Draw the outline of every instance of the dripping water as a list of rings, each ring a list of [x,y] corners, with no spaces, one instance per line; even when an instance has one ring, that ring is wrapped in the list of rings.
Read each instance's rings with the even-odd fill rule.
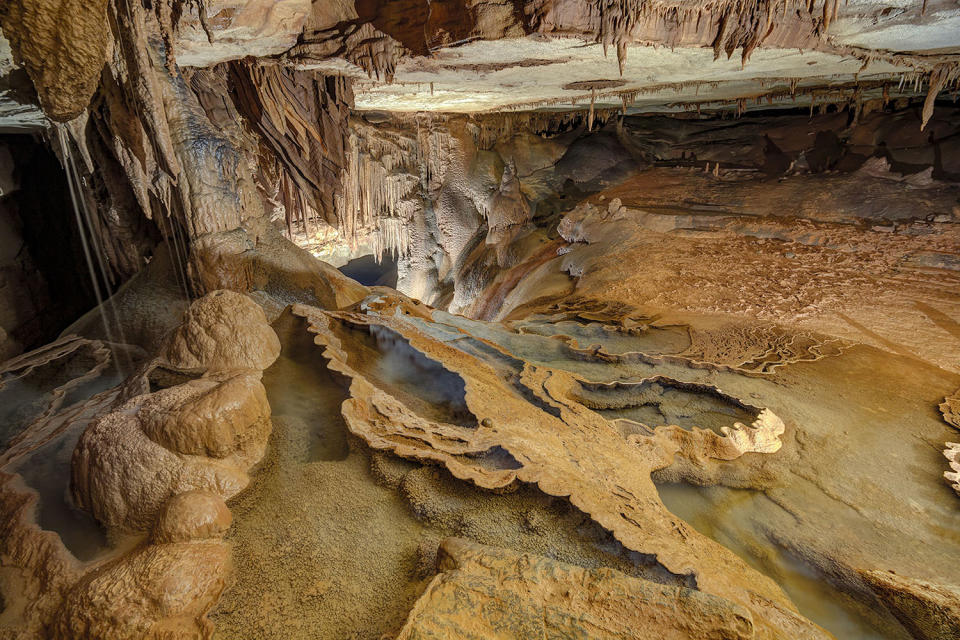
[[[186,267],[186,257],[187,253],[186,242],[182,237],[182,231],[168,210],[166,216],[163,210],[155,211],[154,215],[163,237],[167,239],[169,253],[174,269],[174,275],[178,287],[187,301],[191,300]],[[165,182],[167,189],[166,202],[172,202],[169,191],[169,182],[164,174],[160,174]]]
[[[98,241],[91,216],[82,192],[80,178],[75,159],[67,141],[64,125],[57,125],[57,135],[76,221],[83,251],[97,302],[97,307],[107,340],[112,345],[128,345],[111,289],[111,278],[107,268],[102,247]],[[132,363],[125,349],[112,349],[114,365],[119,373],[129,373],[132,369]],[[111,327],[111,319],[118,335],[119,341]],[[100,290],[102,280],[104,291]],[[94,254],[96,258],[96,267],[94,260]],[[87,236],[88,232],[90,237],[89,242]]]

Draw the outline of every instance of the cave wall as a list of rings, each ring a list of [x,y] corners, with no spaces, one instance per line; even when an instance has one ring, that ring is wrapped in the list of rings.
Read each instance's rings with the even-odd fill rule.
[[[97,303],[82,251],[65,176],[59,162],[40,140],[26,135],[0,135],[0,358],[4,359],[52,340],[67,325]]]
[[[431,304],[466,314],[480,313],[475,301],[503,273],[547,248],[561,215],[590,194],[627,180],[643,184],[650,206],[661,208],[685,202],[712,202],[715,209],[731,215],[821,217],[868,224],[925,215],[915,207],[917,194],[895,183],[908,177],[912,186],[956,183],[960,150],[960,108],[945,102],[921,132],[922,102],[901,101],[846,108],[826,105],[812,113],[805,110],[770,110],[741,114],[729,111],[684,116],[648,115],[620,116],[610,111],[594,113],[593,131],[587,131],[590,113],[389,116],[374,111],[356,115],[350,120],[349,163],[342,176],[344,199],[338,209],[341,241],[399,255],[399,290]],[[721,172],[743,176],[736,186],[699,182],[698,174]],[[829,176],[848,176],[861,174],[864,187],[825,189]],[[651,168],[678,167],[696,170],[689,177],[665,182]],[[950,214],[950,194],[946,192],[927,208]],[[785,209],[777,191],[792,203]],[[778,186],[782,177],[800,178]],[[867,183],[876,183],[876,193],[869,191]]]

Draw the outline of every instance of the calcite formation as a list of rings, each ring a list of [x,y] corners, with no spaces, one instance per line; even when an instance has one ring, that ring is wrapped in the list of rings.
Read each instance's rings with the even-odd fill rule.
[[[178,494],[166,502],[152,535],[153,541],[157,543],[174,543],[223,537],[232,521],[232,516],[223,499],[214,492],[195,490]]]
[[[721,437],[710,431],[669,426],[657,428],[651,436],[632,435],[627,440],[604,419],[570,397],[576,378],[568,372],[524,363],[508,375],[478,357],[458,349],[442,328],[431,325],[429,310],[401,298],[376,296],[361,304],[366,313],[320,311],[300,306],[293,312],[307,319],[332,368],[351,379],[350,399],[344,402],[343,414],[350,429],[376,449],[387,449],[406,457],[443,463],[454,475],[491,489],[505,487],[518,481],[535,483],[547,494],[569,496],[572,503],[614,534],[627,548],[654,556],[673,573],[694,575],[700,590],[734,601],[751,611],[754,623],[765,637],[830,636],[800,616],[776,585],[748,569],[739,558],[712,544],[663,508],[649,475],[655,470],[670,466],[676,456],[701,457],[706,465],[714,455],[719,460],[735,458],[762,441],[757,450],[772,450],[784,424],[767,412],[751,429],[769,435],[738,437],[747,427],[738,426]],[[449,407],[425,405],[414,390],[397,384],[375,367],[377,341],[409,352],[416,367],[441,367],[462,382],[463,399],[451,398]]]
[[[250,56],[265,57],[283,53],[295,44],[311,11],[309,0],[283,0],[270,2],[243,0],[206,0],[199,3],[186,3],[176,29],[174,52],[178,62],[182,66],[207,67],[223,62]]]
[[[229,547],[220,540],[148,545],[138,549],[114,562],[91,572],[70,590],[62,605],[53,628],[58,637],[71,639],[104,638],[175,637],[209,637],[213,627],[204,617],[226,587],[229,563]]]
[[[942,453],[947,460],[951,471],[944,472],[943,476],[956,492],[960,495],[960,443],[946,442],[946,448]]]
[[[190,369],[175,371],[171,362],[162,357],[143,366],[125,385],[69,410],[59,408],[69,390],[96,377],[115,354],[104,350],[104,363],[52,390],[52,403],[6,452],[6,459],[17,460],[57,436],[91,411],[100,411],[81,435],[73,456],[73,492],[77,505],[90,511],[109,531],[142,533],[141,542],[104,562],[82,564],[70,554],[55,533],[41,531],[34,520],[35,496],[20,485],[18,477],[4,473],[0,499],[4,512],[4,557],[24,573],[27,603],[16,637],[109,638],[210,636],[211,627],[205,616],[228,583],[231,550],[221,540],[232,519],[224,500],[248,484],[247,469],[262,457],[270,426],[270,412],[259,375],[278,356],[277,340],[258,306],[236,294],[212,295],[194,304],[183,326],[170,337],[163,353]],[[11,362],[7,383],[57,361],[67,362],[91,343],[69,335],[49,347]],[[240,330],[247,331],[246,352],[235,351]],[[246,322],[241,329],[229,324],[231,317]]]
[[[589,570],[542,557],[486,547],[451,537],[441,543],[437,561],[440,571],[417,602],[397,640],[457,637],[508,638],[529,637],[552,637],[606,639],[635,637],[638,631],[668,639],[702,638],[721,640],[755,638],[753,622],[747,610],[728,601],[691,589],[664,586],[629,577],[607,568]]]
[[[278,355],[277,340],[258,307],[238,294],[217,292],[194,303],[183,326],[171,335],[164,356],[152,362],[128,381],[116,404],[94,420],[81,437],[73,456],[73,492],[78,505],[90,511],[110,531],[148,533],[144,543],[108,562],[82,571],[57,548],[34,568],[67,574],[59,581],[45,580],[49,600],[63,599],[49,629],[62,638],[207,637],[213,628],[204,616],[224,590],[229,576],[230,550],[221,540],[232,518],[224,501],[247,485],[247,470],[262,457],[270,427],[269,411],[257,366],[268,367]],[[28,527],[22,530],[22,547],[37,549],[38,539]],[[241,340],[231,329],[247,331],[247,341]],[[185,376],[188,381],[171,385],[165,383]],[[151,379],[163,388],[150,393]],[[175,371],[171,360],[188,368]],[[250,351],[236,352],[237,345],[246,346]],[[245,320],[240,329],[230,321]]]
[[[960,389],[957,392],[945,397],[942,403],[940,403],[939,408],[945,422],[960,430]]]
[[[243,588],[236,600],[274,634],[310,626],[296,609],[329,612],[366,589],[391,612],[362,628],[402,638],[489,637],[829,639],[814,601],[854,610],[896,637],[951,639],[960,625],[955,572],[935,555],[956,549],[956,527],[940,511],[955,506],[930,457],[949,436],[931,401],[958,387],[960,112],[945,99],[960,87],[960,9],[946,0],[889,6],[870,0],[391,0],[7,0],[0,9],[0,131],[32,129],[65,169],[46,185],[1,146],[0,197],[57,188],[78,235],[56,239],[84,262],[59,268],[91,274],[84,308],[99,307],[49,344],[0,366],[0,638],[210,638],[209,614],[231,581],[232,554],[249,570],[258,543],[289,568],[332,539],[378,581],[302,568]],[[59,264],[44,224],[25,207],[21,234],[1,242],[3,300],[34,300],[23,250]],[[309,252],[392,262],[399,291],[355,282]],[[0,357],[37,346],[20,322],[0,328]],[[960,444],[946,443],[947,483],[960,494]],[[707,497],[722,507],[687,521],[676,515]],[[955,392],[939,405],[945,423],[960,428]],[[303,536],[310,527],[328,527],[318,513],[336,513],[345,526]],[[283,496],[285,510],[258,509],[257,496]],[[50,321],[47,339],[76,319],[66,311]],[[272,433],[273,399],[284,408],[283,432]],[[246,519],[254,512],[295,517],[296,523]],[[377,538],[393,537],[382,558]]]
[[[956,636],[956,632],[960,625],[960,589],[954,586],[935,584],[898,575],[892,572],[872,571],[864,574],[864,578],[885,605],[890,608],[915,638],[922,640],[945,640]]]
[[[279,356],[279,342],[259,307],[244,295],[218,290],[195,302],[186,313],[185,322],[170,335],[161,358],[147,370],[159,367],[176,375],[183,372],[201,377],[150,393],[146,378],[135,378],[128,383],[130,399],[94,421],[78,442],[73,461],[73,492],[78,505],[90,511],[107,529],[123,531],[150,530],[169,499],[186,492],[204,490],[228,499],[248,484],[247,470],[262,457],[270,430],[269,407],[260,379],[261,372]]]
[[[163,356],[165,363],[175,369],[206,372],[218,372],[247,369],[254,370],[263,370],[276,359],[280,352],[280,342],[267,323],[263,310],[249,298],[231,291],[216,291],[202,298],[192,305],[183,324],[170,336]]]
[[[85,110],[98,86],[101,72],[112,47],[107,12],[108,0],[44,0],[37,2],[25,0],[12,0],[0,8],[0,25],[13,50],[15,59],[27,70],[36,88],[45,113],[54,120],[65,121],[73,119]]]
[[[204,378],[190,381],[176,387],[160,390],[153,394],[140,405],[139,412],[144,433],[152,440],[167,449],[182,454],[223,458],[241,451],[255,459],[269,429],[269,407],[263,387],[257,374],[243,372],[221,377],[226,379]]]

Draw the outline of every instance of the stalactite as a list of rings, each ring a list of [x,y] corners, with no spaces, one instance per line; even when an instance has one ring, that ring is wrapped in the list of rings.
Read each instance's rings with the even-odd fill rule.
[[[589,111],[587,127],[587,131],[591,131],[593,129],[594,115],[594,111],[596,95],[596,91],[591,89],[591,94]]]
[[[292,206],[298,218],[308,219],[310,210],[316,211],[326,222],[335,223],[334,201],[341,190],[340,177],[346,162],[347,143],[345,133],[353,98],[350,81],[344,77],[322,76],[314,72],[293,70],[282,66],[251,61],[236,61],[229,64],[229,80],[236,109],[260,135],[297,189],[297,202],[292,202],[290,197],[285,198],[286,206]]]
[[[936,99],[940,92],[946,87],[949,82],[957,80],[960,75],[960,65],[942,64],[938,64],[931,72],[929,76],[929,88],[923,106],[922,112],[921,131],[925,128],[933,114]]]
[[[386,251],[399,256],[406,255],[409,250],[409,228],[418,206],[416,201],[421,185],[420,170],[415,165],[423,164],[425,173],[439,170],[436,159],[430,160],[431,151],[418,148],[425,143],[400,136],[390,136],[362,126],[355,126],[349,135],[348,150],[349,163],[343,174],[343,196],[338,198],[337,213],[341,236],[354,247],[362,237],[371,237],[378,261]]]

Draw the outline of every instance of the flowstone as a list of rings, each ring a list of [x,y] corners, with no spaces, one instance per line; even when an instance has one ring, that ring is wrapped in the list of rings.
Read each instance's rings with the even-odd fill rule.
[[[769,410],[762,410],[753,425],[730,424],[722,436],[708,429],[657,426],[651,435],[623,435],[607,421],[575,400],[572,392],[582,381],[570,372],[524,362],[488,342],[491,353],[485,358],[458,348],[459,341],[468,341],[470,335],[433,322],[430,309],[400,296],[369,296],[353,311],[330,312],[295,304],[293,313],[306,319],[332,369],[350,379],[350,396],[341,409],[349,429],[375,449],[387,449],[403,457],[443,464],[453,475],[489,489],[502,489],[520,482],[535,483],[547,494],[565,497],[609,531],[628,549],[655,556],[671,573],[693,575],[699,590],[731,601],[749,610],[758,635],[763,638],[829,638],[829,634],[798,614],[794,606],[774,582],[747,567],[737,556],[702,536],[664,508],[649,474],[671,466],[677,457],[691,458],[706,466],[754,452],[775,451],[786,425]],[[425,413],[417,389],[398,387],[380,367],[383,356],[370,336],[391,335],[391,343],[412,351],[411,358],[428,360],[462,381],[462,397],[450,397],[450,403],[463,403],[474,419],[457,423],[446,422],[434,412]],[[518,369],[509,372],[503,362],[512,362]]]

